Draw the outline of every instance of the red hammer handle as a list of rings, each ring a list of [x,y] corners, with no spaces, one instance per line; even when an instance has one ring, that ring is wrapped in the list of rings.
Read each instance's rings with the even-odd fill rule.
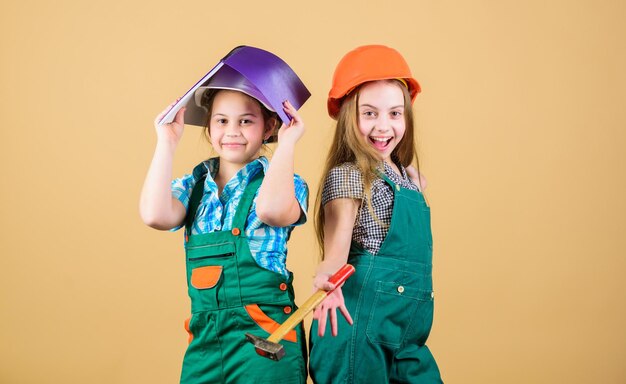
[[[277,343],[291,330],[297,326],[304,318],[311,311],[324,300],[331,291],[326,291],[319,288],[314,294],[307,299],[300,308],[296,311],[266,339],[270,342]],[[346,264],[333,275],[329,278],[329,282],[334,283],[336,288],[345,281],[350,276],[354,273],[355,269],[352,265]]]
[[[340,285],[345,282],[347,278],[353,274],[355,270],[354,266],[348,264],[343,265],[338,271],[329,278],[328,282],[334,284],[335,286],[336,287]]]

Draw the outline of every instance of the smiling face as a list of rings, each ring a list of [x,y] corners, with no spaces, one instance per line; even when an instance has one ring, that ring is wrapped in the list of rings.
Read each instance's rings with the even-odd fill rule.
[[[227,90],[222,90],[217,93],[212,103],[209,130],[210,142],[220,158],[222,164],[227,163],[241,167],[258,157],[264,139],[268,138],[272,132],[268,128],[259,103],[250,97],[240,92]]]
[[[382,160],[391,164],[391,155],[404,136],[406,128],[404,94],[400,84],[394,81],[375,81],[364,85],[360,88],[358,96],[358,124],[359,130],[365,141],[379,153]]]

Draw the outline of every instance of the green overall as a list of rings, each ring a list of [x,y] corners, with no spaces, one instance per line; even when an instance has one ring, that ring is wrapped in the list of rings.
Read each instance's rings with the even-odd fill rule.
[[[434,358],[425,343],[432,327],[434,299],[432,281],[432,241],[430,221],[430,209],[421,193],[403,188],[383,176],[394,192],[394,202],[390,227],[378,254],[374,256],[353,241],[347,262],[355,266],[356,271],[346,282],[342,289],[346,306],[355,322],[351,327],[340,314],[338,318],[338,336],[332,338],[329,321],[323,338],[317,335],[317,321],[313,322],[311,329],[310,373],[315,383],[441,383],[440,373]]]
[[[238,205],[231,230],[192,235],[190,229],[203,192],[204,178],[198,181],[192,193],[186,226],[186,261],[188,292],[191,299],[191,318],[187,325],[190,341],[183,363],[181,383],[190,384],[219,383],[306,383],[306,352],[303,329],[300,325],[280,343],[284,345],[286,355],[278,362],[257,355],[254,346],[245,340],[246,331],[265,338],[296,309],[292,284],[292,276],[286,277],[260,267],[252,257],[244,230],[249,210],[264,175],[261,171],[248,185]]]

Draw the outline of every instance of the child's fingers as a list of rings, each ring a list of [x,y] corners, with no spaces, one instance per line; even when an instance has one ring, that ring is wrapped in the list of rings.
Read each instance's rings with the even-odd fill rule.
[[[186,108],[187,107],[182,107],[176,114],[174,120],[177,124],[184,125],[184,115]]]
[[[338,333],[337,316],[336,310],[332,309],[330,312],[331,333],[333,337],[334,336],[337,336]]]
[[[321,307],[319,306],[315,308],[313,312],[313,319],[318,320],[319,320],[321,313]]]
[[[326,281],[327,282],[318,283],[320,284],[316,285],[317,288],[326,291],[331,291],[335,289],[335,285]]]
[[[422,191],[426,188],[427,184],[426,177],[425,179],[424,175],[417,171],[417,169],[413,166],[411,165],[405,168],[408,176],[409,176],[420,189]]]
[[[318,320],[318,336],[323,337],[325,333],[325,329],[327,320],[327,311],[326,307],[321,309],[320,317]]]
[[[160,124],[160,122],[162,119],[167,113],[171,108],[169,108],[164,110],[155,118],[154,123],[155,127],[156,126]]]
[[[348,323],[352,325],[353,324],[353,320],[349,312],[345,306],[346,305],[341,305],[339,308],[339,309],[341,313],[348,322]]]
[[[289,101],[290,100],[285,100],[283,103],[283,109],[287,111],[291,111],[295,112],[296,110],[293,106]]]
[[[315,277],[313,283],[313,285],[315,289],[322,289],[328,291],[335,289],[335,285],[327,281],[331,275],[330,274],[322,273],[318,273]]]
[[[352,325],[353,321],[350,314],[345,305],[345,302],[341,288],[336,291],[338,297],[339,296],[341,300],[341,304],[338,307],[341,313],[349,324]]]
[[[418,173],[420,185],[421,186],[421,190],[424,191],[428,185],[427,180],[423,174],[419,173]]]
[[[159,125],[159,123],[164,116],[180,101],[181,97],[178,97],[175,101],[168,106],[156,117],[154,121],[154,126]]]
[[[289,125],[293,125],[295,123],[300,123],[301,119],[297,111],[293,105],[287,100],[286,99],[283,103],[283,109],[288,116],[289,116],[291,120],[291,124]]]

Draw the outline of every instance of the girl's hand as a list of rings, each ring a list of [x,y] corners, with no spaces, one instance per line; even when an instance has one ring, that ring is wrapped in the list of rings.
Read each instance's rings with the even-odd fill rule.
[[[178,99],[169,106],[156,117],[154,121],[154,124],[157,135],[158,141],[174,145],[177,145],[183,135],[184,127],[184,115],[186,107],[181,108],[176,114],[174,120],[170,123],[163,124],[159,125],[159,121],[166,113],[170,111],[175,104],[180,99]]]
[[[334,288],[322,302],[314,311],[313,316],[314,319],[318,320],[318,334],[321,338],[324,336],[326,327],[327,319],[330,315],[331,331],[333,336],[337,336],[338,332],[337,317],[337,307],[348,323],[352,325],[353,321],[345,305],[341,287],[335,287],[333,283],[328,282],[330,275],[324,274],[318,274],[314,280],[314,288],[317,289],[331,290]]]
[[[283,102],[283,109],[286,114],[291,117],[291,121],[289,125],[282,124],[282,125],[278,132],[278,143],[289,143],[294,144],[301,138],[304,133],[305,128],[304,123],[299,115],[297,111],[290,102],[287,100]]]
[[[421,193],[422,192],[423,192],[427,185],[427,182],[425,177],[420,173],[411,165],[405,168],[408,176],[411,178],[415,185],[419,187]]]

